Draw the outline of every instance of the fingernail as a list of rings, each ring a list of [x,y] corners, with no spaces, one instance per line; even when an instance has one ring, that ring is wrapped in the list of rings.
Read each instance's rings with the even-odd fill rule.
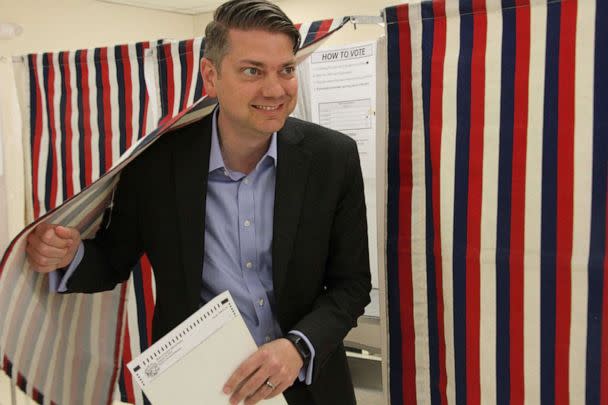
[[[230,389],[228,386],[224,386],[223,388],[223,392],[226,394],[229,394],[231,390]]]

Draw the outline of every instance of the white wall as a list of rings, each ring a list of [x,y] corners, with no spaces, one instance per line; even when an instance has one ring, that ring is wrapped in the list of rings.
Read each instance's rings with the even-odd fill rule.
[[[388,6],[406,3],[411,0],[314,0],[277,0],[276,2],[295,23],[312,21],[351,15],[380,15],[381,10]],[[384,33],[384,28],[377,25],[358,25],[356,31],[350,24],[326,42],[323,46],[331,46],[371,40],[375,39]],[[212,13],[205,13],[194,16],[194,36],[202,35],[205,26],[212,18]]]
[[[111,4],[92,0],[0,0],[0,21],[17,23],[23,27],[22,36],[8,40],[0,40],[0,56],[17,55],[34,52],[69,50],[121,44],[162,38],[173,39],[185,39],[193,36],[193,17],[172,13]]]

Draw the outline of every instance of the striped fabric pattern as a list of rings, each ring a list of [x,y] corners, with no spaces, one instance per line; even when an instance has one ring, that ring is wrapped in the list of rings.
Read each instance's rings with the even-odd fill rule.
[[[387,239],[387,267],[390,343],[390,392],[392,404],[608,404],[608,288],[607,223],[608,135],[608,2],[589,0],[463,0],[415,2],[385,9],[387,22],[389,99]]]
[[[145,68],[148,50],[163,41],[155,41],[86,50],[28,55],[30,119],[29,123],[30,135],[33,213],[36,218],[65,201],[103,175],[130,146],[156,126],[158,119],[158,109],[149,94],[151,87],[147,85]],[[136,322],[144,337],[151,324],[138,304],[153,300],[152,282],[146,283],[147,289],[141,287],[140,279],[151,278],[152,271],[145,255],[134,269],[132,279],[125,290],[128,326]],[[127,328],[124,340],[124,357],[130,358],[132,352],[140,353],[135,347],[131,351],[131,346],[139,346],[139,334],[137,329],[130,334]],[[154,311],[152,304],[148,313]],[[150,344],[146,339],[144,348]]]
[[[31,54],[26,57],[29,77],[28,83],[29,125],[30,167],[32,179],[32,191],[33,218],[37,218],[49,210],[56,207],[105,173],[126,149],[156,126],[157,118],[151,109],[144,71],[145,50],[154,44],[148,42],[104,48],[88,49],[66,52]]]
[[[350,21],[350,17],[347,16],[329,19],[320,20],[308,23],[302,23],[294,24],[301,34],[301,41],[300,48],[297,55],[298,62],[299,62],[307,57],[318,48],[319,41],[339,30],[347,23]]]
[[[75,196],[29,225],[14,239],[0,262],[0,355],[3,360],[3,369],[20,389],[40,404],[108,404],[112,402],[120,363],[124,328],[127,283],[123,284],[112,291],[93,295],[85,294],[63,295],[48,293],[47,277],[31,270],[24,253],[27,237],[36,225],[44,221],[78,228],[85,239],[93,236],[101,222],[103,212],[110,204],[113,189],[123,168],[162,135],[210,113],[215,105],[215,100],[204,98],[191,108],[180,113],[140,140],[123,155],[107,173]]]
[[[161,120],[166,117],[171,117],[187,107],[204,95],[203,82],[200,73],[200,60],[203,56],[204,46],[204,37],[198,37],[193,39],[169,42],[159,45],[152,50],[157,65],[158,88],[161,111]]]
[[[301,49],[305,48],[337,30],[349,21],[349,17],[338,17],[340,18],[327,19],[306,23],[300,23],[296,24],[296,28],[299,30],[301,37],[301,42],[300,47]]]
[[[33,209],[37,221],[28,226],[11,243],[0,264],[0,352],[3,368],[20,388],[37,402],[47,404],[109,403],[115,394],[117,381],[120,399],[138,404],[149,403],[132,380],[125,365],[150,345],[155,296],[153,276],[149,261],[144,256],[132,273],[131,284],[120,285],[112,292],[94,295],[59,296],[49,293],[45,279],[30,270],[24,254],[27,234],[41,221],[79,227],[84,238],[93,236],[108,204],[120,170],[138,154],[165,132],[208,114],[214,105],[213,100],[199,98],[203,93],[198,73],[198,62],[203,49],[203,38],[153,46],[149,43],[54,54],[28,55],[29,77],[30,127]],[[314,31],[296,57],[300,60],[318,47],[323,39],[343,26],[349,19],[344,17],[337,23],[305,25]],[[35,347],[35,352],[22,355],[23,347]],[[54,364],[52,373],[40,364]],[[146,137],[147,132],[160,121],[160,126]]]

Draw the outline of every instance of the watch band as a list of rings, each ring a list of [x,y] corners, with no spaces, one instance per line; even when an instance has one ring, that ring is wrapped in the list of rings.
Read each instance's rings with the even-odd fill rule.
[[[305,365],[310,361],[311,353],[307,344],[302,337],[293,333],[289,333],[284,337],[292,343],[302,358]]]

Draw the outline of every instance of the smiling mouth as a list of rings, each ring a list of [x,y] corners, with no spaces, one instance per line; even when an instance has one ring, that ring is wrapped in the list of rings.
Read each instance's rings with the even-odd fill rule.
[[[274,111],[278,110],[281,106],[283,104],[278,104],[280,105],[274,105],[270,106],[264,105],[253,105],[254,108],[265,111]]]

